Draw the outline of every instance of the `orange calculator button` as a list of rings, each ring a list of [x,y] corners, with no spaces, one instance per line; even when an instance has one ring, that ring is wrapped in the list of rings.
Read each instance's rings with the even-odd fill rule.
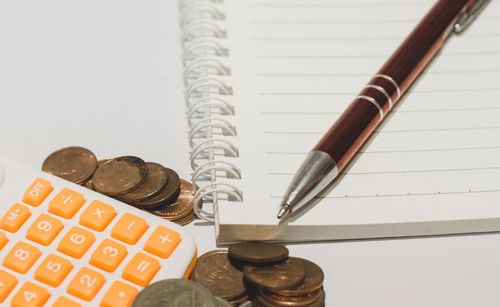
[[[65,254],[78,259],[82,257],[83,255],[95,241],[95,236],[90,232],[81,228],[77,227],[73,227],[62,239],[59,244],[57,250]]]
[[[80,224],[87,227],[97,231],[103,231],[106,227],[116,215],[115,209],[111,206],[99,201],[94,200],[87,208],[80,217]]]
[[[54,287],[58,286],[64,279],[72,269],[73,267],[72,263],[68,260],[54,254],[49,254],[45,259],[40,265],[35,272],[35,279],[39,281]]]
[[[33,206],[39,206],[52,191],[53,187],[49,181],[41,178],[37,178],[29,187],[24,193],[23,202]]]
[[[162,226],[158,226],[145,243],[144,250],[164,259],[168,258],[178,245],[181,241],[180,234],[168,228]]]
[[[63,228],[62,222],[57,219],[50,216],[42,213],[33,223],[27,230],[26,238],[33,241],[43,245],[48,246],[60,232]]]
[[[54,303],[51,307],[82,307],[82,305],[76,302],[65,297],[59,297]]]
[[[121,241],[132,245],[136,243],[141,237],[148,228],[148,226],[145,220],[129,213],[125,213],[118,221],[112,229],[111,234],[112,237]]]
[[[147,286],[152,279],[159,270],[160,269],[160,265],[159,261],[143,253],[139,252],[129,262],[124,269],[122,276],[123,278],[136,284],[143,287]]]
[[[115,281],[109,289],[105,294],[101,302],[100,307],[128,307],[132,305],[132,303],[138,292],[136,288],[125,283],[120,281]]]
[[[68,293],[73,295],[84,300],[89,301],[93,299],[104,283],[105,279],[103,275],[99,273],[88,268],[84,267],[78,272],[69,284],[67,290]]]
[[[85,202],[85,199],[83,195],[72,190],[67,188],[63,188],[50,202],[48,211],[54,214],[64,218],[68,219],[72,218],[75,214],[82,206]]]
[[[17,231],[24,223],[28,219],[31,214],[28,207],[18,203],[16,203],[10,207],[0,220],[0,228],[13,233]]]
[[[108,272],[113,272],[118,266],[122,261],[128,253],[125,246],[109,239],[104,239],[94,252],[91,257],[90,264],[95,266]]]
[[[39,258],[41,253],[39,249],[35,247],[24,242],[17,242],[14,246],[5,257],[2,265],[19,273],[26,273],[31,267],[35,261]]]
[[[7,236],[4,234],[6,233],[0,232],[0,250],[7,244],[8,240]]]
[[[13,275],[5,271],[1,270],[0,271],[0,303],[4,301],[6,297],[7,297],[17,284],[18,282],[17,278]]]
[[[43,306],[50,296],[49,292],[45,289],[37,285],[30,282],[26,282],[18,291],[13,298],[11,306],[16,307],[26,307],[28,306],[39,307]]]

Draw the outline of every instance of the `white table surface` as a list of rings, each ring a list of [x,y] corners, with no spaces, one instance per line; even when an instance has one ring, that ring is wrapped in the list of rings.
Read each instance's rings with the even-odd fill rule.
[[[100,158],[128,155],[136,155],[148,161],[158,162],[176,170],[182,178],[190,179],[188,158],[187,127],[184,112],[180,38],[177,3],[171,0],[111,1],[88,0],[84,1],[55,0],[45,1],[26,0],[0,2],[0,154],[35,168],[40,168],[45,157],[54,150],[71,145],[88,147]],[[309,259],[321,266],[326,274],[324,284],[328,306],[498,306],[500,301],[500,234],[495,234],[476,235],[299,244],[289,245],[290,255]],[[213,225],[196,222],[186,226],[197,242],[200,254],[216,248]]]

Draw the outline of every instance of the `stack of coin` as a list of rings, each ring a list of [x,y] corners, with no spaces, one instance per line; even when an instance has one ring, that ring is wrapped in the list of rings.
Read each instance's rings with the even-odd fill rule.
[[[130,156],[125,156],[97,161],[96,157],[90,150],[80,147],[73,146],[60,149],[49,155],[45,160],[41,170],[96,191],[166,219],[182,225],[186,225],[195,219],[193,207],[193,188],[190,183],[180,178],[176,172],[157,163],[144,161],[138,157]]]
[[[245,302],[251,301],[254,306],[324,306],[325,298],[325,293],[323,289],[323,272],[319,266],[310,261],[295,257],[289,257],[289,253],[286,247],[276,244],[256,242],[245,242],[232,245],[228,250],[213,250],[199,257],[191,275],[191,279],[207,287],[213,294],[226,300],[236,306]]]
[[[215,296],[206,288],[198,283],[189,280],[177,279],[166,279],[154,283],[142,289],[135,298],[132,304],[132,307],[184,307],[188,306],[211,307],[229,307],[231,306],[227,301]]]

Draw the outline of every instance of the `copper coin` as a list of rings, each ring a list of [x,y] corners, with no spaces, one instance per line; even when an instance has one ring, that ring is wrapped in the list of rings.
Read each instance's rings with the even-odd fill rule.
[[[278,299],[267,296],[261,295],[261,292],[259,292],[259,295],[256,295],[253,302],[253,306],[258,307],[277,307],[281,306],[298,307],[325,307],[325,293],[323,289],[319,289],[315,295],[316,299],[312,301],[307,297],[300,298],[294,300],[286,299],[286,297],[280,298]],[[303,301],[300,299],[304,299]]]
[[[135,206],[146,209],[152,208],[174,203],[179,195],[180,191],[180,179],[178,175],[173,169],[165,168],[168,174],[168,182],[161,192],[155,196],[147,200],[143,201],[136,202],[130,203]]]
[[[322,289],[321,288],[309,293],[304,295],[296,296],[283,296],[267,290],[259,289],[259,295],[267,301],[272,302],[277,305],[294,306],[309,306],[313,303],[317,301],[321,294]]]
[[[147,170],[145,162],[141,158],[130,156],[124,156],[122,157],[114,158],[97,169],[93,176],[93,187],[97,192],[111,196],[123,195],[135,189],[144,182],[147,174]]]
[[[319,266],[312,262],[308,260],[300,258],[292,257],[295,261],[299,263],[304,269],[304,281],[294,288],[290,289],[276,290],[272,290],[277,294],[284,296],[298,296],[305,295],[312,292],[316,291],[322,287],[324,278],[324,274],[322,270]]]
[[[43,163],[42,167],[42,171],[46,172],[77,184],[82,184],[90,179],[97,166],[97,160],[95,155],[89,150],[85,148],[75,146],[73,147],[69,147],[63,148],[54,152],[47,157]]]
[[[128,203],[141,201],[149,199],[160,193],[165,186],[168,182],[168,174],[166,169],[161,165],[157,163],[151,162],[146,162],[147,174],[145,181],[136,189],[128,193],[116,197],[119,200]]]
[[[226,250],[214,250],[204,254],[199,257],[191,275],[191,279],[201,284],[209,289],[213,294],[229,301],[235,298],[239,298],[245,295],[245,288],[243,282],[243,273],[234,266],[230,261]]]
[[[278,289],[288,289],[293,288],[300,284],[304,278],[304,270],[300,263],[293,258],[289,258],[283,262],[277,264],[271,265],[259,266],[245,265],[243,272],[245,279],[257,286],[257,287],[271,290]]]
[[[193,201],[194,193],[193,189],[192,184],[183,179],[180,179],[180,192],[175,203],[152,208],[148,208],[147,211],[163,218],[171,220],[177,220],[187,216],[193,211]]]
[[[88,181],[83,184],[83,186],[89,189],[93,190],[93,183],[92,176]],[[111,160],[112,159],[106,158],[108,159],[103,159],[98,161],[97,164],[97,168],[98,168]]]
[[[254,263],[266,263],[283,261],[288,258],[289,252],[287,248],[281,245],[261,242],[241,242],[229,246],[228,250],[229,256],[239,260]]]

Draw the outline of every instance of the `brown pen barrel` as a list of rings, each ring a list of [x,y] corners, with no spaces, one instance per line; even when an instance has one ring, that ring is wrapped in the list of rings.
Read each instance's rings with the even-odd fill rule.
[[[313,150],[320,150],[330,155],[336,161],[339,173],[357,152],[383,119],[406,91],[438,51],[451,31],[454,23],[467,4],[474,2],[474,0],[439,0],[422,20],[370,81],[318,143]]]

